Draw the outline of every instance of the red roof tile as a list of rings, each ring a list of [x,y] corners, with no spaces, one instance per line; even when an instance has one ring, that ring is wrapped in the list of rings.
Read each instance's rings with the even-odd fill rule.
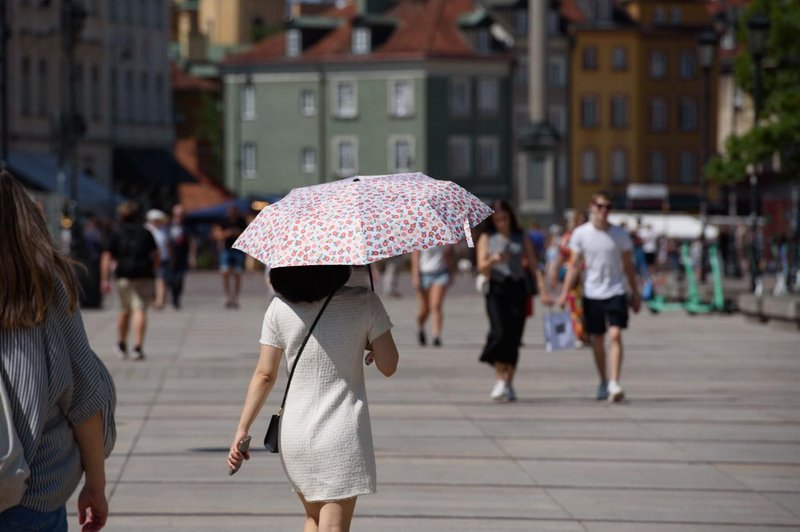
[[[218,81],[192,76],[181,69],[175,64],[170,63],[172,89],[175,91],[203,91],[216,92],[220,90],[220,84]]]
[[[285,37],[283,33],[274,35],[260,42],[245,52],[227,57],[224,63],[228,65],[237,65],[267,63],[289,63],[309,61],[375,61],[413,59],[436,57],[463,57],[478,58],[485,57],[475,53],[467,39],[458,27],[458,17],[474,10],[473,0],[398,0],[395,6],[384,14],[397,20],[397,24],[385,42],[379,44],[370,54],[358,55],[350,53],[352,25],[357,13],[352,3],[342,8],[335,8],[325,12],[324,16],[344,20],[341,25],[304,50],[302,56],[295,58],[285,58]],[[496,56],[489,59],[497,60]]]

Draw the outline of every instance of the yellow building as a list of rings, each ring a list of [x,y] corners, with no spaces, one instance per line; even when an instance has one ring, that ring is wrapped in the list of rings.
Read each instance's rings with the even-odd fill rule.
[[[612,190],[618,203],[624,204],[628,185],[640,183],[666,185],[672,210],[698,211],[702,192],[701,173],[704,159],[715,150],[716,108],[716,67],[708,70],[708,100],[704,101],[704,71],[698,58],[698,39],[700,32],[709,28],[711,22],[703,3],[693,0],[636,0],[614,10],[612,3],[598,0],[579,3],[580,8],[594,7],[592,16],[574,26],[574,44],[571,60],[571,204],[578,209],[588,205],[593,192],[602,189]],[[716,190],[711,190],[711,199],[716,198]]]

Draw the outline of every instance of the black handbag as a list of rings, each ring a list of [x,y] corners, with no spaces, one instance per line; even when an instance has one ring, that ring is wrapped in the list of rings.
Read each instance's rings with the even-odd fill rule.
[[[293,363],[288,379],[282,402],[277,414],[272,416],[264,439],[264,445],[267,450],[272,453],[279,453],[279,440],[280,422],[288,394],[290,384],[298,362],[303,350],[323,312],[333,296],[333,293],[328,296],[311,326],[300,347]]]

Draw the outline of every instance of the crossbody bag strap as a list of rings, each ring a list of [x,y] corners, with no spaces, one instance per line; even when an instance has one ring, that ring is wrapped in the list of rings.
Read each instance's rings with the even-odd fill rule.
[[[311,335],[321,316],[334,294],[332,292],[325,301],[311,326],[300,347],[294,361],[289,375],[284,394],[279,413],[280,415],[283,411],[292,379],[300,357]]]

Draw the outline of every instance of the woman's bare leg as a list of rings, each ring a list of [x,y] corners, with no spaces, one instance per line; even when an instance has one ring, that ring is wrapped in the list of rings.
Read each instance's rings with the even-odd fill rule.
[[[349,532],[351,522],[357,498],[353,498],[336,501],[324,502],[309,502],[304,499],[302,495],[299,495],[306,512],[306,519],[303,532]]]
[[[447,289],[447,285],[434,284],[429,291],[429,304],[432,320],[432,332],[434,338],[440,338],[441,336],[443,321],[443,316],[442,309],[443,303]]]

